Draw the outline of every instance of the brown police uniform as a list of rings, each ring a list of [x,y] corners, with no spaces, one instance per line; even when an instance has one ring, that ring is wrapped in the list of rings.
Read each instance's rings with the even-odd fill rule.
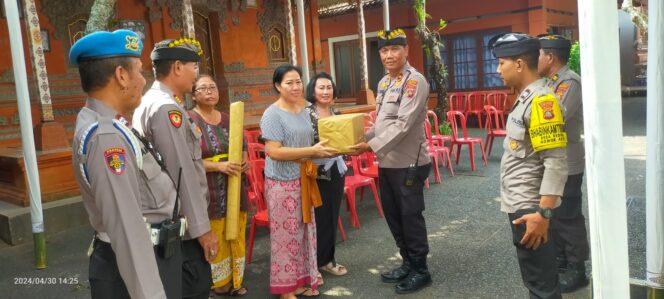
[[[561,298],[555,259],[555,249],[553,238],[549,237],[549,242],[541,244],[539,248],[535,250],[528,249],[519,243],[526,229],[525,224],[515,225],[511,222],[524,215],[535,212],[539,206],[541,195],[562,195],[567,175],[566,149],[564,147],[542,150],[535,153],[530,137],[532,102],[536,96],[551,94],[545,85],[545,79],[540,79],[530,84],[518,97],[508,116],[506,127],[507,135],[504,141],[504,152],[501,162],[501,211],[508,213],[509,220],[513,235],[513,242],[516,248],[523,281],[530,292],[532,298]],[[561,205],[559,199],[555,206]]]
[[[429,90],[429,85],[424,76],[407,63],[396,78],[387,75],[378,83],[377,111],[375,124],[366,134],[369,145],[378,158],[379,170],[380,198],[387,222],[405,263],[426,270],[426,258],[429,250],[425,220],[422,213],[425,208],[423,194],[423,185],[432,165],[427,148],[423,125],[425,120]],[[415,178],[411,186],[404,185],[408,168],[412,165],[417,165]]]
[[[182,258],[179,250],[172,256],[166,259],[157,255],[154,246],[158,243],[153,226],[172,217],[177,192],[167,173],[162,170],[154,157],[121,121],[116,120],[117,111],[90,97],[78,115],[72,149],[76,181],[80,187],[82,199],[92,226],[97,233],[93,245],[89,270],[92,298],[99,298],[179,298],[181,293],[181,268]]]
[[[148,92],[143,96],[141,105],[134,111],[133,124],[137,131],[153,143],[155,147],[161,154],[168,170],[177,183],[178,170],[182,169],[180,181],[180,192],[183,214],[187,217],[188,226],[186,239],[191,238],[183,242],[183,274],[184,280],[183,291],[186,298],[193,289],[198,290],[205,289],[202,285],[207,285],[208,291],[211,284],[211,270],[209,265],[205,260],[201,247],[196,238],[211,230],[207,210],[207,182],[201,156],[200,142],[202,133],[189,117],[185,110],[176,100],[173,92],[159,81],[155,81]]]

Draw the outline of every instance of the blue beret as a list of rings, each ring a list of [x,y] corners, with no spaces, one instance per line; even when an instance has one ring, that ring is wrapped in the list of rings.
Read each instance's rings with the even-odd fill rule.
[[[536,53],[540,50],[540,44],[539,40],[529,35],[518,33],[507,33],[507,34],[495,36],[488,42],[496,58],[511,57],[533,52]]]
[[[88,34],[77,41],[70,50],[69,57],[70,62],[76,67],[80,61],[117,57],[140,57],[143,46],[141,39],[135,32],[125,29],[121,29],[113,32],[99,31]]]

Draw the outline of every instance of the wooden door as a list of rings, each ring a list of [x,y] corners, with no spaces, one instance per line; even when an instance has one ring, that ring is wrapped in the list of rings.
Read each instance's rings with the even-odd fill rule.
[[[194,23],[196,35],[196,40],[200,41],[203,52],[203,55],[199,64],[199,72],[202,74],[207,74],[213,77],[215,76],[214,58],[214,54],[212,50],[211,41],[211,36],[210,23],[209,18],[205,15],[197,11],[194,11]]]

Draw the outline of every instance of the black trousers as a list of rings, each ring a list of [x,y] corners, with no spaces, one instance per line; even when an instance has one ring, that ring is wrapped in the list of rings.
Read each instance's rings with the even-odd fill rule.
[[[404,183],[406,176],[407,168],[379,168],[380,199],[388,226],[396,242],[396,244],[404,261],[410,260],[411,261],[417,260],[426,265],[426,257],[429,251],[426,224],[422,213],[425,208],[423,194],[424,182],[430,172],[431,164],[418,166],[416,173],[416,178],[412,186],[405,186]]]
[[[89,270],[89,278],[91,290],[91,297],[96,299],[99,298],[130,298],[127,288],[119,272],[115,254],[110,244],[97,239],[95,239],[93,246],[94,249],[90,257]],[[173,256],[167,259],[163,259],[157,254],[156,247],[154,252],[156,259],[159,273],[167,298],[180,298],[182,291],[182,280],[181,276],[182,262],[182,255],[180,250],[176,250]]]
[[[522,277],[523,283],[529,291],[531,299],[540,298],[547,299],[558,298],[562,298],[559,286],[555,247],[554,242],[549,231],[548,242],[541,244],[536,250],[528,249],[519,243],[523,236],[526,230],[525,224],[513,225],[512,221],[519,218],[524,215],[535,212],[535,210],[524,209],[508,215],[513,236],[513,243],[516,248],[517,256]]]
[[[581,188],[583,180],[583,173],[569,176],[565,185],[561,205],[555,211],[551,223],[551,232],[554,238],[558,256],[564,256],[567,262],[574,263],[579,263],[588,260],[590,252],[585,223],[585,218],[582,211],[582,192]]]
[[[197,239],[192,239],[182,241],[182,253],[183,257],[182,270],[182,298],[196,298],[207,299],[209,295],[212,286],[211,267],[209,263],[205,260],[204,252]]]
[[[331,262],[336,263],[335,258],[335,250],[337,227],[337,220],[339,216],[339,211],[344,191],[345,178],[339,172],[335,164],[331,169],[331,173],[330,180],[317,179],[317,183],[322,199],[322,206],[314,209],[315,213],[317,242],[317,259],[318,267],[324,266]]]

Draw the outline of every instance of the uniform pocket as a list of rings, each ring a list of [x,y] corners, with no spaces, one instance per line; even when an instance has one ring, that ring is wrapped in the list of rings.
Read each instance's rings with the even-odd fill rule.
[[[386,116],[394,116],[398,115],[399,105],[398,99],[398,95],[390,95],[385,99],[383,105],[385,106],[382,108],[384,111]]]
[[[158,178],[162,171],[161,167],[156,160],[151,154],[147,154],[143,156],[143,164],[142,171],[146,178],[144,183],[149,191],[149,194],[142,194],[142,206],[146,208],[158,208],[162,206],[166,198],[160,195],[162,190],[158,187],[163,186],[163,184]]]

